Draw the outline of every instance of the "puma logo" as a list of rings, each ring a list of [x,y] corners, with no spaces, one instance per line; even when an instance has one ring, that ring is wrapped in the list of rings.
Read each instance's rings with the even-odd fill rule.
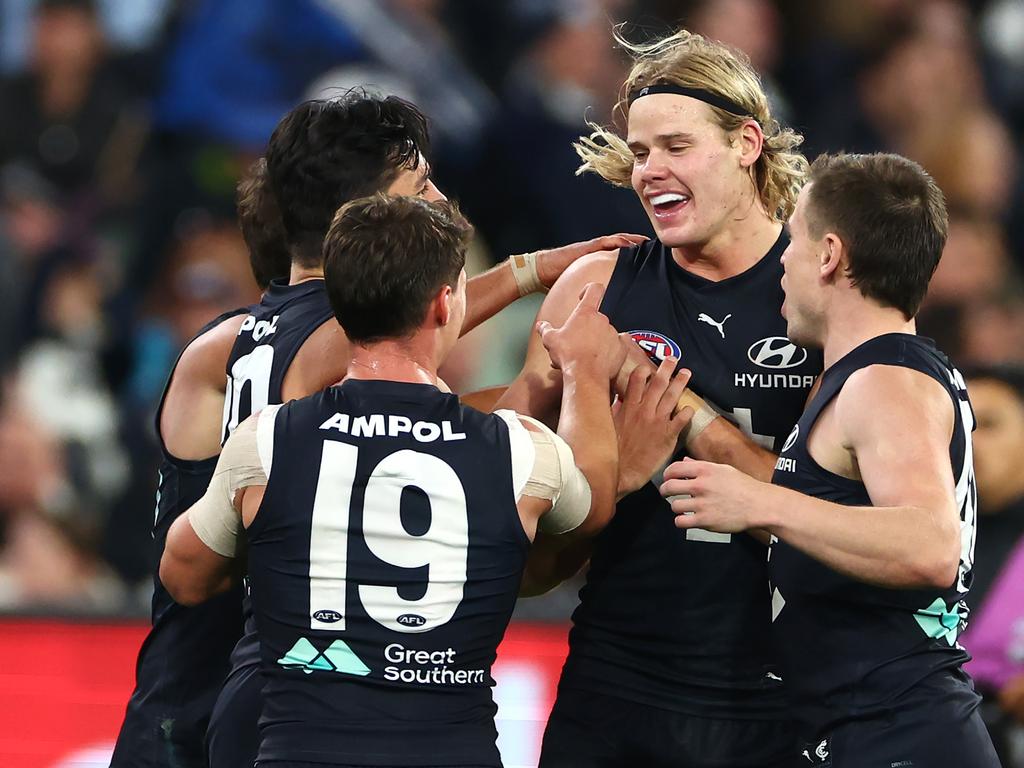
[[[726,315],[721,322],[717,322],[711,317],[705,313],[700,313],[697,318],[697,322],[704,322],[716,328],[724,340],[725,336],[724,325],[727,320],[732,317],[731,313]]]

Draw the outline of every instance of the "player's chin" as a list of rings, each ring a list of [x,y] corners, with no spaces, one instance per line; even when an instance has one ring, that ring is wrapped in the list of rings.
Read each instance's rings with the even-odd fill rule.
[[[784,311],[783,315],[787,321],[787,329],[786,334],[788,339],[796,345],[802,347],[813,347],[817,346],[805,325],[803,325],[791,310],[788,314]]]
[[[658,239],[664,246],[671,248],[678,248],[691,246],[699,242],[693,231],[693,227],[687,224],[667,224],[653,219],[654,229]]]

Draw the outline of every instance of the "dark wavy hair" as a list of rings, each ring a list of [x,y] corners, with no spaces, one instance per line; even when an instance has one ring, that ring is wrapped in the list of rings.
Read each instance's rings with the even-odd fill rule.
[[[279,279],[288,280],[290,271],[290,258],[280,213],[276,200],[268,184],[265,158],[259,158],[250,167],[238,184],[236,200],[239,226],[249,251],[250,264],[253,275],[261,290],[266,290],[272,280]]]
[[[413,104],[394,96],[378,97],[356,88],[337,99],[306,101],[287,114],[272,134],[266,153],[269,181],[279,207],[292,259],[307,267],[321,264],[323,240],[336,211],[346,202],[384,190],[403,168],[418,168],[421,154],[426,155],[429,148],[429,135],[426,118]]]

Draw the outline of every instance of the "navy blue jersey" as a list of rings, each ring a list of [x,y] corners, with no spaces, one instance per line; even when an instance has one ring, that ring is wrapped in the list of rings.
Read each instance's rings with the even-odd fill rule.
[[[963,379],[931,341],[907,334],[888,334],[866,341],[825,371],[819,389],[786,442],[773,477],[773,483],[842,505],[867,506],[873,504],[862,482],[835,475],[818,465],[808,452],[806,440],[819,416],[855,371],[876,364],[910,368],[930,376],[946,388],[955,418],[949,453],[961,518],[962,546],[958,580],[947,589],[888,589],[863,583],[840,574],[782,541],[773,542],[769,564],[775,616],[773,627],[783,658],[784,677],[804,727],[821,731],[845,720],[871,717],[893,710],[929,678],[948,676],[970,657],[955,641],[966,624],[967,609],[963,600],[970,586],[976,518],[976,494],[972,463],[971,433],[975,424]],[[974,698],[968,682],[955,675],[964,695]]]
[[[363,765],[498,765],[490,668],[512,612],[529,545],[516,508],[509,427],[501,417],[461,406],[457,397],[423,384],[352,380],[280,408],[274,422],[272,451],[261,442],[260,455],[272,455],[265,496],[248,534],[251,592],[260,640],[265,681],[258,760]]]
[[[284,378],[292,361],[307,338],[318,328],[333,317],[322,279],[313,279],[293,285],[280,281],[273,281],[261,300],[244,320],[230,355],[227,367],[228,386],[226,392],[222,443],[235,428],[250,415],[271,404],[281,403]]]
[[[629,700],[699,715],[756,719],[782,718],[783,699],[769,646],[770,612],[765,546],[749,537],[675,528],[673,513],[652,482],[621,501],[612,523],[597,539],[570,638],[570,652],[560,686],[613,694]],[[766,448],[780,444],[797,420],[820,366],[820,356],[795,346],[785,338],[780,256],[787,243],[782,235],[767,255],[742,274],[714,283],[678,267],[668,249],[656,240],[621,252],[601,308],[618,330],[627,332],[656,359],[672,354],[693,371],[692,389],[721,407],[726,415]]]
[[[213,704],[228,669],[228,657],[242,630],[241,588],[236,588],[197,607],[183,607],[174,602],[160,581],[155,573],[151,615],[152,627],[139,652],[136,671],[136,687],[130,699],[111,766],[205,766],[203,740]],[[156,416],[156,431],[162,455],[153,532],[158,558],[163,552],[169,528],[175,519],[203,496],[214,471],[218,457],[192,461],[182,460],[170,454],[160,434],[160,419],[167,392],[166,386]],[[207,325],[197,334],[197,338],[231,317],[247,312],[249,307],[225,313]]]
[[[233,347],[227,366],[228,383],[225,398],[223,442],[243,420],[268,405],[281,404],[283,383],[290,364],[306,340],[322,325],[333,317],[323,279],[312,279],[293,285],[274,280],[260,302],[246,318]],[[232,669],[259,664],[259,642],[249,606],[246,600],[244,633],[231,657]]]

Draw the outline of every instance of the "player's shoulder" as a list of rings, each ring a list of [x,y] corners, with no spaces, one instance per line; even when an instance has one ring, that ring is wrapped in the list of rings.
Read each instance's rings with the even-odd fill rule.
[[[951,400],[947,388],[934,376],[912,367],[890,363],[877,363],[860,368],[849,376],[837,397],[836,408],[841,421],[850,425],[866,424],[882,427],[904,418],[914,420],[924,418],[944,423],[952,418]]]
[[[547,438],[553,438],[557,436],[552,429],[538,420],[511,409],[500,409],[494,411],[491,416],[496,419],[512,432],[527,434],[536,433]]]
[[[222,386],[228,359],[243,322],[247,315],[249,308],[239,308],[218,318],[203,329],[184,349],[175,368],[176,376],[187,375],[198,376],[202,378],[214,378]]]
[[[553,294],[556,290],[571,291],[577,287],[581,290],[587,283],[596,282],[607,284],[620,256],[620,249],[595,252],[580,258],[568,267],[555,283],[551,290]]]
[[[598,283],[607,288],[620,257],[620,250],[608,250],[592,253],[580,258],[567,268],[551,288],[537,317],[560,325],[579,301],[580,295],[589,283]]]

